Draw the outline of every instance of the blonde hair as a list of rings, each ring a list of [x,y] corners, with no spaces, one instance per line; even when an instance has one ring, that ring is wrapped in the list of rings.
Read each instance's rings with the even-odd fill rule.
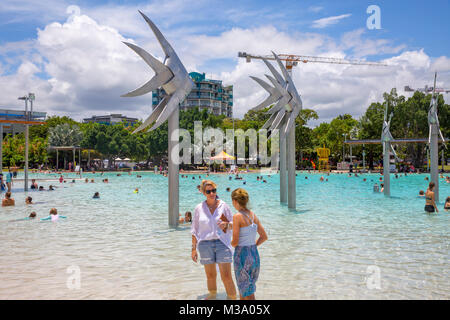
[[[244,209],[248,210],[247,205],[249,201],[249,197],[248,193],[245,189],[239,188],[233,191],[231,195],[232,200],[234,200]]]
[[[206,188],[208,185],[212,186],[212,187],[217,189],[217,186],[213,181],[209,180],[202,180],[201,185],[201,189],[203,193],[205,193]]]

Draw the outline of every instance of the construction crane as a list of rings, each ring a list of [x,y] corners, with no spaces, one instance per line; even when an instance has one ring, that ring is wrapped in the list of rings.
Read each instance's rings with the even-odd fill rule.
[[[430,87],[429,88],[426,84],[424,88],[420,88],[414,89],[409,86],[405,86],[404,89],[405,92],[413,92],[417,91],[427,93],[450,93],[450,89],[440,88],[435,87],[435,85]]]
[[[380,66],[389,66],[384,63],[374,62],[370,62],[359,60],[349,60],[337,58],[323,57],[312,56],[296,55],[282,54],[278,54],[279,59],[286,62],[286,70],[291,71],[293,67],[298,65],[298,62],[309,63],[323,63],[342,64],[357,65]],[[272,55],[255,55],[244,52],[238,52],[238,57],[245,58],[247,63],[251,62],[251,59],[259,59],[276,60]]]

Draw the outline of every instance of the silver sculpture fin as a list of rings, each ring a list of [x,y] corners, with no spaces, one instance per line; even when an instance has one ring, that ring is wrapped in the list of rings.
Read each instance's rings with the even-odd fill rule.
[[[156,26],[146,15],[139,11],[142,16],[150,27],[160,44],[165,54],[164,64],[143,49],[133,44],[124,42],[127,46],[137,53],[155,72],[155,76],[149,81],[141,87],[122,96],[125,97],[133,97],[143,95],[159,88],[164,89],[166,95],[148,118],[133,132],[138,132],[143,130],[155,122],[155,123],[149,130],[157,129],[161,124],[167,120],[189,93],[194,85],[187,72],[184,66],[171,46]]]
[[[272,87],[268,84],[262,80],[256,77],[250,76],[250,78],[251,78],[259,84],[267,91],[268,91],[270,95],[265,100],[255,107],[250,110],[252,110],[257,111],[265,108],[276,102],[280,97],[279,93],[276,89],[276,88]]]

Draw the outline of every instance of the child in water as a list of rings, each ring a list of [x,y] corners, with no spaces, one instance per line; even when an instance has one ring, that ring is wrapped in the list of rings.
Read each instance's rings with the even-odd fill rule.
[[[13,220],[9,221],[11,222],[22,221],[33,220],[37,216],[36,212],[32,211],[34,212],[31,212],[29,216],[24,218]]]
[[[56,208],[52,208],[49,213],[51,214],[49,216],[45,218],[41,218],[41,221],[51,220],[53,222],[57,221],[60,218],[65,218],[67,217],[58,215],[57,209]]]

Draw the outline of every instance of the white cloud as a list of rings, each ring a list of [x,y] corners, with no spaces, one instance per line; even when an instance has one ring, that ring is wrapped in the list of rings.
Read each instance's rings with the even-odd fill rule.
[[[239,50],[255,54],[270,54],[270,50],[282,53],[348,58],[346,52],[373,54],[386,53],[396,54],[385,61],[392,67],[377,67],[303,63],[293,69],[293,77],[305,107],[316,110],[320,117],[319,122],[329,120],[340,114],[349,113],[356,117],[360,116],[373,101],[381,101],[383,93],[396,86],[400,94],[405,94],[401,89],[406,85],[413,87],[422,87],[426,84],[431,85],[434,68],[438,68],[439,75],[438,80],[446,83],[450,82],[448,57],[431,58],[422,50],[399,53],[401,44],[394,45],[383,39],[367,40],[363,31],[357,30],[344,35],[337,41],[324,35],[312,33],[285,33],[270,25],[256,28],[233,28],[215,36],[183,34],[183,30],[170,32],[171,37],[167,37],[189,71],[205,72],[215,78],[234,86],[234,97],[235,115],[241,117],[265,98],[267,93],[248,77],[251,75],[261,77],[270,72],[260,60],[254,60],[250,63],[236,57]],[[120,95],[136,88],[152,77],[153,72],[138,56],[123,44],[124,40],[134,42],[161,59],[161,50],[156,40],[143,22],[142,27],[146,29],[145,39],[133,40],[125,39],[120,31],[108,24],[101,23],[81,11],[81,15],[73,17],[64,23],[51,23],[38,32],[37,39],[29,42],[9,44],[0,47],[0,57],[19,52],[18,48],[23,48],[25,52],[19,56],[9,56],[20,65],[15,73],[0,75],[0,106],[23,107],[17,97],[33,91],[36,95],[36,110],[47,111],[51,114],[69,115],[78,120],[96,114],[115,112],[142,118],[146,117],[150,111],[151,95],[135,98],[121,98]],[[224,59],[230,62],[226,69],[220,69],[212,64],[209,70],[204,69],[204,64],[215,59]],[[7,70],[7,62],[3,59],[3,70]],[[49,78],[37,77],[44,72]]]
[[[330,25],[336,24],[341,20],[343,19],[351,16],[351,14],[342,14],[344,15],[334,16],[323,18],[313,21],[312,28],[324,28]]]
[[[321,11],[325,8],[321,6],[311,6],[306,9],[310,12],[316,13]]]
[[[443,72],[450,71],[450,58],[443,56],[441,56],[435,60],[430,68],[432,69],[430,70],[435,70],[439,72]]]
[[[393,45],[391,40],[384,39],[364,39],[363,36],[367,33],[366,29],[359,29],[342,34],[338,48],[344,50],[353,50],[353,56],[358,58],[377,54],[397,54],[407,46],[401,44],[397,45]]]

